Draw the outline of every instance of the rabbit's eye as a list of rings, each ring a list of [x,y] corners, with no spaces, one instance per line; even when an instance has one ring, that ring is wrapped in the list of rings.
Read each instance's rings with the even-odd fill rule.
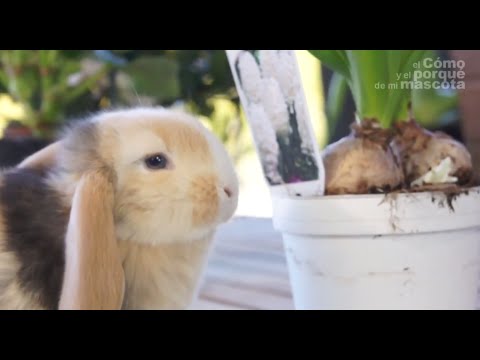
[[[145,159],[145,163],[148,168],[154,170],[163,169],[167,167],[168,161],[166,157],[162,154],[156,154],[151,156],[150,156]]]

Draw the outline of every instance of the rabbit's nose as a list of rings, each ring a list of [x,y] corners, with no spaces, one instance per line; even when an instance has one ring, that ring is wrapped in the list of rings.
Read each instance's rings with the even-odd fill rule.
[[[228,198],[231,198],[233,194],[232,190],[228,187],[224,187],[223,189]]]

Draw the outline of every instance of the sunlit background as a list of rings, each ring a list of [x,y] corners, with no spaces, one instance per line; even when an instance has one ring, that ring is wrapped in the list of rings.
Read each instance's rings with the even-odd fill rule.
[[[224,50],[99,50],[95,51],[49,50],[1,50],[0,56],[0,167],[13,166],[26,156],[54,140],[58,130],[68,122],[98,110],[115,106],[158,105],[179,107],[197,114],[205,124],[223,141],[236,165],[240,180],[240,197],[237,215],[246,216],[271,217],[270,194],[262,173],[259,160],[252,144],[252,139],[244,114],[240,105]],[[346,134],[348,127],[354,116],[354,110],[347,90],[338,86],[336,78],[328,71],[307,50],[296,50],[311,119],[320,148]],[[430,128],[442,129],[459,138],[458,124],[457,93],[445,91],[441,93],[425,92],[416,108],[417,120]]]

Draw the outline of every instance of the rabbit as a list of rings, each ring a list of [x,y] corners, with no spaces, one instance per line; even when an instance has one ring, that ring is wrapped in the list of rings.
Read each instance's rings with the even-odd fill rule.
[[[222,143],[194,116],[181,111],[158,107],[138,107],[99,112],[68,127],[58,141],[30,156],[17,166],[0,172],[0,309],[188,309],[197,295],[217,227],[232,217],[238,205],[238,179],[232,162]]]

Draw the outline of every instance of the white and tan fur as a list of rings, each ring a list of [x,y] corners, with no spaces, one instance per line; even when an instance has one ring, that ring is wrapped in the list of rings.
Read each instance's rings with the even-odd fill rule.
[[[66,238],[66,265],[59,309],[185,309],[190,305],[197,291],[212,243],[216,227],[230,218],[236,209],[238,196],[238,183],[233,166],[222,144],[196,119],[189,115],[160,108],[139,108],[102,113],[89,120],[98,138],[93,149],[91,143],[80,135],[67,132],[65,138],[24,161],[19,167],[33,168],[44,167],[52,169],[48,184],[61,194],[63,206],[70,215]],[[2,250],[2,219],[0,210],[0,308],[37,308],[32,295],[15,287],[15,279],[11,278],[16,266],[14,257]],[[162,153],[169,159],[169,167],[161,170],[148,170],[143,161],[147,155]]]

